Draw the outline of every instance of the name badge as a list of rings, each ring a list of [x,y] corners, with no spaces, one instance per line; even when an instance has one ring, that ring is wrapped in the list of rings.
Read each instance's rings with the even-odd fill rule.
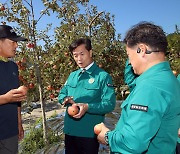
[[[94,83],[95,79],[93,78],[91,78],[87,81],[91,84]]]
[[[148,111],[148,106],[139,105],[135,104],[131,104],[130,109],[132,110],[136,110],[146,112]]]

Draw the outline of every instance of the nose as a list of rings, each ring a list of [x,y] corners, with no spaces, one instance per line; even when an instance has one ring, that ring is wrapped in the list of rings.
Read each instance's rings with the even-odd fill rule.
[[[78,61],[81,61],[82,59],[81,55],[78,56]]]

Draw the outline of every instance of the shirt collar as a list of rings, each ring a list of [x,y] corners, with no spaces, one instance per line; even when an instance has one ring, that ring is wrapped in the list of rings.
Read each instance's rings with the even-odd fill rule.
[[[93,62],[84,68],[81,68],[81,70],[85,70],[83,69],[87,70],[94,64],[94,60]]]
[[[92,62],[91,64],[86,67],[86,68],[89,67],[87,71],[86,69],[86,73],[91,74],[92,74],[94,70],[98,67],[95,62]],[[83,68],[82,68],[78,70],[78,73],[82,73]]]

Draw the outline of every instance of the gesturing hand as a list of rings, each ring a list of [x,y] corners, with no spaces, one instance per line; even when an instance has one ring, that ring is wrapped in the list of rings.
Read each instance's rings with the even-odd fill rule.
[[[65,98],[62,104],[63,105],[69,104],[67,103],[74,104],[75,103],[72,96],[69,96]]]
[[[77,114],[72,117],[76,118],[80,118],[85,114],[88,109],[88,104],[82,103],[76,103],[72,105],[79,107],[79,111],[78,114]]]
[[[5,100],[6,98],[7,103],[10,102],[20,102],[25,100],[26,99],[26,95],[21,92],[20,91],[16,89],[13,89],[11,90],[4,95]]]
[[[101,127],[102,129],[100,133],[99,133],[97,137],[98,141],[102,144],[105,144],[106,146],[105,138],[105,134],[108,130],[109,132],[109,128],[108,128],[103,124],[105,123],[101,123]]]

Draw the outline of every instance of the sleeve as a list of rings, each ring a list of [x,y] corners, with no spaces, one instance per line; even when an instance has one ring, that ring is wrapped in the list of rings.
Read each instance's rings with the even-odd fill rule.
[[[67,80],[60,91],[58,97],[58,101],[61,105],[63,102],[65,97],[67,97],[68,93],[67,86],[68,88],[67,84],[68,80]]]
[[[149,86],[144,86],[138,89],[136,89],[133,93],[133,97],[131,93],[131,95],[132,99],[123,107],[122,106],[121,122],[117,124],[116,129],[108,133],[109,144],[111,148],[112,152],[128,153],[141,153],[147,150],[150,142],[153,137],[155,136],[159,129],[164,113],[168,108],[168,106],[166,102],[160,93],[156,88],[148,87]],[[136,110],[131,108],[133,103],[134,104],[135,104],[147,107],[147,111]]]
[[[135,81],[138,76],[138,75],[135,74],[133,70],[132,66],[129,62],[129,60],[126,61],[126,62],[124,74],[124,81],[128,86],[130,89],[131,92],[134,88],[135,86]]]
[[[116,100],[115,91],[113,85],[111,76],[108,73],[107,76],[106,74],[101,82],[101,102],[94,102],[91,104],[89,104],[88,111],[86,112],[93,114],[105,114],[111,112],[113,109],[114,111]]]
[[[62,104],[64,100],[65,97],[67,97],[67,87],[64,83],[64,85],[60,91],[58,96],[58,100],[60,104]],[[66,82],[67,82],[67,81],[66,80]]]

